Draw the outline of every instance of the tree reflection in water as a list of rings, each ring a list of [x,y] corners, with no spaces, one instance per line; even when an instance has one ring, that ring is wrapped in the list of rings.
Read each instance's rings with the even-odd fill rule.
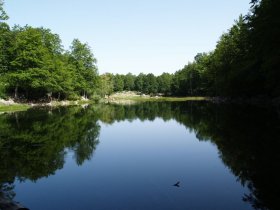
[[[21,112],[13,114],[5,114],[0,116],[0,157],[1,161],[0,168],[0,206],[7,202],[11,202],[15,194],[13,191],[13,184],[16,179],[23,181],[27,179],[35,182],[38,179],[52,175],[59,169],[62,169],[65,161],[66,149],[74,151],[76,163],[80,165],[86,160],[90,159],[98,143],[98,139],[100,127],[97,122],[93,109],[83,109],[76,107],[71,108],[60,108],[52,110],[33,109],[26,112]]]
[[[215,104],[202,102],[171,103],[162,103],[149,102],[131,106],[108,105],[99,109],[100,117],[103,122],[112,123],[116,121],[137,119],[146,120],[153,120],[158,117],[164,120],[174,119],[188,129],[196,133],[197,138],[202,141],[210,141],[217,145],[221,159],[243,185],[247,186],[250,190],[250,194],[244,195],[243,200],[250,203],[256,209],[267,209],[276,210],[280,209],[278,198],[280,194],[280,174],[277,169],[280,161],[280,154],[279,150],[280,146],[280,111],[275,107],[244,105]]]
[[[280,195],[279,176],[278,168],[280,160],[280,132],[280,120],[278,108],[238,105],[214,104],[202,102],[182,102],[178,103],[172,102],[148,102],[128,106],[118,105],[97,105],[84,109],[78,107],[60,108],[51,110],[41,109],[35,109],[20,113],[0,115],[0,155],[1,161],[0,170],[1,196],[11,200],[14,196],[13,189],[13,184],[16,179],[23,181],[27,179],[33,181],[53,174],[64,166],[66,150],[74,151],[76,163],[81,166],[85,160],[89,160],[97,146],[100,129],[98,120],[109,124],[125,120],[132,121],[136,119],[152,121],[156,118],[161,118],[166,121],[173,119],[195,133],[199,141],[210,141],[217,145],[222,160],[242,184],[247,186],[250,190],[250,194],[244,195],[243,200],[251,203],[255,209],[280,209],[277,196]]]

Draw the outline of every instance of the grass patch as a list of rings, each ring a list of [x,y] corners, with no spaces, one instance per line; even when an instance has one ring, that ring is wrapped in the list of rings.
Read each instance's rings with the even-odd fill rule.
[[[141,101],[168,101],[172,102],[185,101],[204,101],[209,99],[206,97],[149,97],[133,96],[123,97],[125,96],[121,96],[119,97],[114,97],[111,99],[116,100],[124,100]]]
[[[71,106],[82,105],[91,104],[95,102],[91,100],[77,100],[75,101],[53,101],[49,104],[48,105],[53,107],[62,106]]]
[[[21,104],[5,105],[1,105],[0,103],[0,112],[12,112],[21,111],[25,111],[31,107],[29,105]]]

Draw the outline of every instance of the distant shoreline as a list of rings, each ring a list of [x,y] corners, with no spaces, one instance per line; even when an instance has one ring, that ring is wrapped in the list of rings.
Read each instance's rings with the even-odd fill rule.
[[[136,103],[147,102],[173,102],[196,101],[206,101],[218,104],[236,104],[243,105],[241,104],[258,105],[280,106],[280,98],[273,98],[273,99],[266,97],[243,98],[213,97],[192,96],[186,97],[177,97],[155,96],[143,95],[130,91],[127,92],[123,92],[115,93],[110,96],[105,97],[99,100],[99,103],[108,103],[124,105],[131,105]],[[97,102],[92,100],[86,99],[77,100],[73,101],[58,101],[54,100],[50,102],[27,103],[23,102],[16,102],[12,99],[6,100],[0,99],[0,113],[6,112],[10,112],[25,111],[33,107],[50,107],[69,106],[73,106],[91,104]]]
[[[260,104],[271,105],[280,105],[280,98],[270,98],[265,96],[253,97],[224,97],[194,96],[179,97],[171,96],[151,96],[139,93],[132,91],[125,91],[123,92],[118,92],[111,95],[104,99],[103,100],[103,101],[111,103],[123,101],[128,101],[143,102],[147,101],[156,102],[162,102],[167,101],[171,102],[190,101],[208,101],[213,103],[224,104],[247,104],[256,105]]]

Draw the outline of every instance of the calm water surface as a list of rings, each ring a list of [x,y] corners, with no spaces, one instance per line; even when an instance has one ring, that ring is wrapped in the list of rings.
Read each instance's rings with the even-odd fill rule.
[[[85,108],[78,107],[60,108],[51,110],[36,109],[18,113],[0,115],[0,161],[0,209],[6,209],[3,204],[19,202],[23,206],[33,210],[78,209],[102,209],[177,210],[203,210],[207,209],[222,210],[280,209],[277,200],[279,196],[279,172],[275,172],[279,165],[279,134],[280,128],[279,113],[275,109],[260,107],[217,105],[206,103],[157,103],[153,102],[128,106],[114,105],[97,105]]]

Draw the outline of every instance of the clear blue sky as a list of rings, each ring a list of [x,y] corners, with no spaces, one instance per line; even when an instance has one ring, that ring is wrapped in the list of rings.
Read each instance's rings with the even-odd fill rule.
[[[240,14],[246,14],[250,7],[249,0],[135,0],[17,0],[5,0],[5,9],[10,17],[9,22],[10,25],[18,24],[23,26],[27,24],[32,26],[49,28],[55,33],[59,34],[66,49],[67,49],[74,38],[78,38],[83,42],[87,42],[91,47],[95,56],[98,61],[99,72],[124,73],[132,72],[133,74],[144,73],[153,73],[158,75],[164,72],[168,72],[172,73],[180,69],[186,64],[199,52],[207,52],[213,50],[221,34],[229,29]]]

